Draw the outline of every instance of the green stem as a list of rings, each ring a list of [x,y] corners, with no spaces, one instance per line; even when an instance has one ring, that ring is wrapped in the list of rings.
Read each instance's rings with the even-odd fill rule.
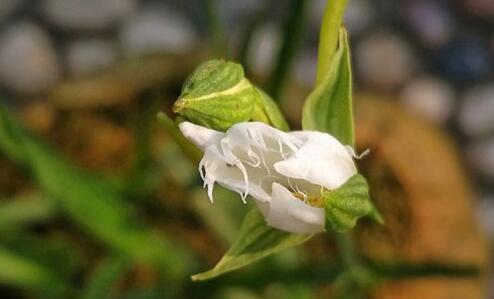
[[[158,122],[165,128],[167,132],[170,136],[183,150],[185,154],[194,164],[198,164],[202,156],[202,152],[194,145],[182,135],[176,124],[169,116],[162,112],[159,112],[157,115]]]
[[[134,133],[135,143],[135,155],[131,174],[126,185],[126,192],[133,195],[139,195],[134,198],[144,198],[143,194],[149,194],[149,187],[147,183],[152,166],[151,145],[151,135],[152,125],[156,113],[158,101],[154,99],[162,99],[157,91],[156,94],[149,97],[145,96],[144,98],[138,100],[135,106],[136,114]]]
[[[347,233],[339,233],[336,235],[336,239],[343,266],[346,271],[350,271],[355,268],[360,267],[361,262],[360,261],[358,255],[355,250],[352,237]]]
[[[227,42],[225,36],[226,36],[223,28],[218,9],[218,5],[217,0],[206,0],[205,2],[209,32],[212,44],[212,47],[216,55],[220,57],[227,58],[228,54]]]
[[[339,277],[335,282],[336,294],[336,298],[353,299],[359,299],[364,297],[367,290],[372,283],[373,279],[370,269],[366,267],[360,259],[354,247],[354,243],[352,237],[349,233],[339,233],[336,237],[337,244],[342,261],[342,272]]]
[[[268,89],[268,92],[275,101],[278,101],[281,94],[287,78],[287,76],[291,68],[294,57],[301,38],[304,27],[305,15],[308,0],[292,0],[291,2],[289,15],[284,26],[284,32],[283,43],[278,56],[276,65],[271,76],[271,83]]]
[[[318,60],[316,86],[320,84],[326,73],[329,69],[335,52],[337,48],[339,31],[343,19],[344,13],[348,0],[328,0],[322,21],[319,39]]]

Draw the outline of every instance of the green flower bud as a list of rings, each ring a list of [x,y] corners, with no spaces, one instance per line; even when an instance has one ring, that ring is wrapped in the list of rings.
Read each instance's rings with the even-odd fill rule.
[[[188,120],[196,124],[217,130],[224,131],[236,123],[250,121],[258,121],[266,123],[283,130],[288,130],[288,126],[276,103],[263,91],[252,84],[245,78],[243,69],[240,64],[221,60],[210,60],[198,66],[185,82],[180,96],[173,106],[173,111]]]
[[[179,114],[193,123],[218,130],[224,131],[236,123],[241,122],[249,121],[253,115],[255,107],[261,96],[256,89],[244,76],[243,68],[238,64],[221,60],[211,60],[199,65],[184,83],[180,97],[175,103],[173,107],[173,111]]]

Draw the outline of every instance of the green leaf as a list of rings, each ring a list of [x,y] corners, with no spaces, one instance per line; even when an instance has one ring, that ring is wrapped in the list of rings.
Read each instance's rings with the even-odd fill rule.
[[[30,235],[21,230],[16,230],[2,236],[2,241],[3,245],[6,249],[19,255],[48,269],[59,277],[68,278],[78,274],[82,270],[83,266],[87,261],[81,253],[81,249],[74,244],[68,242],[58,236],[53,237],[44,235]]]
[[[212,233],[226,246],[232,243],[237,238],[240,226],[247,211],[245,204],[241,203],[237,198],[238,194],[219,186],[214,188],[214,204],[211,204],[203,188],[198,188],[193,194],[191,203],[194,210],[209,231]]]
[[[245,266],[284,249],[299,245],[310,239],[313,235],[305,235],[293,234],[281,231],[268,226],[260,213],[256,209],[252,209],[246,216],[242,225],[237,239],[223,257],[214,268],[206,272],[200,273],[192,276],[193,280],[198,281],[210,279]]]
[[[34,178],[47,194],[59,203],[64,212],[80,227],[103,244],[129,258],[145,262],[156,263],[166,269],[170,279],[175,279],[183,277],[189,259],[183,250],[167,239],[147,228],[134,217],[132,208],[124,203],[122,191],[107,180],[83,171],[60,158],[48,148],[31,136],[18,124],[10,117],[4,107],[0,104],[0,150],[30,170]]]
[[[113,298],[115,294],[112,294],[113,289],[118,279],[122,277],[128,269],[128,263],[120,258],[107,258],[101,262],[96,268],[84,289],[81,299],[106,298]]]
[[[4,248],[0,248],[0,284],[14,286],[34,290],[41,293],[43,298],[63,298],[63,294],[67,291],[64,285],[67,282],[58,276],[48,268],[40,264],[35,261]]]
[[[304,130],[314,130],[329,133],[335,137],[344,144],[354,146],[353,108],[352,110],[352,77],[349,45],[347,34],[343,27],[340,32],[338,49],[333,57],[330,67],[323,79],[309,95],[304,105],[302,115],[302,126]]]
[[[22,226],[37,222],[46,221],[56,215],[58,209],[56,203],[52,199],[37,193],[16,197],[0,204],[0,231],[12,229],[17,229]]]
[[[368,186],[364,177],[357,173],[338,189],[332,191],[328,190],[323,191],[323,197],[325,205],[326,215],[326,224],[327,230],[331,229],[340,232],[345,231],[354,227],[358,219],[369,214],[373,211],[368,190]]]

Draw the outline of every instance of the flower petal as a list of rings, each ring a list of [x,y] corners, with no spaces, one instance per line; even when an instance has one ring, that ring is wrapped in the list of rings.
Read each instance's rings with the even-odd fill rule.
[[[217,182],[227,188],[237,192],[243,196],[247,193],[257,199],[263,201],[268,201],[270,197],[258,182],[264,173],[260,172],[248,165],[244,164],[243,165],[247,170],[247,177],[239,165],[240,161],[231,160],[220,152],[216,145],[211,145],[206,150],[200,165],[201,176],[203,177],[204,183],[208,188],[210,199],[212,199],[212,188],[214,187],[214,183]],[[204,168],[204,173],[202,172],[202,168]]]
[[[214,144],[219,144],[220,140],[226,135],[224,133],[217,131],[188,122],[181,122],[178,126],[183,135],[189,140],[204,151],[209,145]]]
[[[287,159],[273,164],[276,171],[290,178],[302,179],[314,184],[321,185],[328,189],[332,190],[336,189],[343,184],[357,172],[352,156],[342,143],[328,134],[310,131],[288,133],[291,135],[300,138],[306,142],[297,151]]]
[[[271,226],[287,232],[304,234],[321,232],[325,230],[324,225],[324,208],[316,208],[304,203],[295,197],[288,189],[281,185],[273,182],[272,189],[272,195],[271,200],[269,203],[269,213],[266,213],[265,202],[263,207],[259,207],[260,210],[266,218],[267,223]]]

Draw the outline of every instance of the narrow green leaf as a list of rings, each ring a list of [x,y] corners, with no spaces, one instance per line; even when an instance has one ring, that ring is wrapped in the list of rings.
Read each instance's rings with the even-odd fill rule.
[[[111,257],[104,260],[97,266],[84,289],[81,298],[84,299],[92,299],[96,298],[101,299],[108,298],[112,298],[116,297],[112,293],[114,287],[118,279],[122,277],[128,269],[128,263],[120,258]]]
[[[59,277],[48,268],[26,257],[19,255],[4,248],[0,248],[0,283],[7,285],[34,290],[43,294],[42,298],[63,298],[62,294],[66,292],[63,279]]]
[[[42,221],[45,221],[51,218],[56,214],[58,209],[54,200],[40,194],[36,193],[34,194],[24,195],[10,200],[0,204],[0,230],[13,229],[17,229],[25,225]]]
[[[167,269],[170,278],[183,277],[188,259],[183,252],[174,244],[146,227],[132,216],[133,211],[122,199],[121,190],[108,181],[85,172],[59,158],[49,149],[34,138],[10,117],[4,107],[0,105],[0,149],[31,171],[33,176],[47,194],[56,200],[67,215],[84,230],[104,244],[129,258],[147,262],[156,263]]]
[[[211,233],[215,234],[217,238],[221,240],[223,244],[227,246],[233,242],[237,238],[240,226],[247,210],[244,204],[237,200],[237,194],[218,185],[214,190],[214,204],[211,204],[203,188],[199,188],[193,193],[193,197],[191,203],[194,210]]]
[[[339,232],[345,231],[354,227],[358,219],[369,214],[373,211],[368,190],[368,186],[364,177],[357,173],[338,189],[331,191],[328,190],[323,192],[323,198],[325,203],[326,217],[326,225],[328,230],[332,229]]]
[[[353,108],[352,110],[352,78],[349,46],[347,34],[343,27],[340,31],[339,43],[338,48],[334,56],[329,69],[324,78],[309,95],[304,105],[302,115],[302,125],[304,130],[313,130],[330,133],[344,144],[354,146]]]
[[[286,233],[268,226],[260,213],[256,209],[252,209],[246,216],[242,225],[238,236],[236,240],[215,267],[208,271],[191,276],[193,280],[197,281],[210,279],[245,266],[284,249],[299,245],[310,239],[313,235],[303,235]]]
[[[66,278],[73,277],[81,272],[84,264],[87,263],[86,257],[81,254],[81,249],[76,245],[69,242],[58,236],[50,237],[43,235],[32,235],[20,230],[14,232],[2,235],[2,243],[6,250],[13,252],[17,255],[29,260],[51,271],[55,275],[59,277]]]

